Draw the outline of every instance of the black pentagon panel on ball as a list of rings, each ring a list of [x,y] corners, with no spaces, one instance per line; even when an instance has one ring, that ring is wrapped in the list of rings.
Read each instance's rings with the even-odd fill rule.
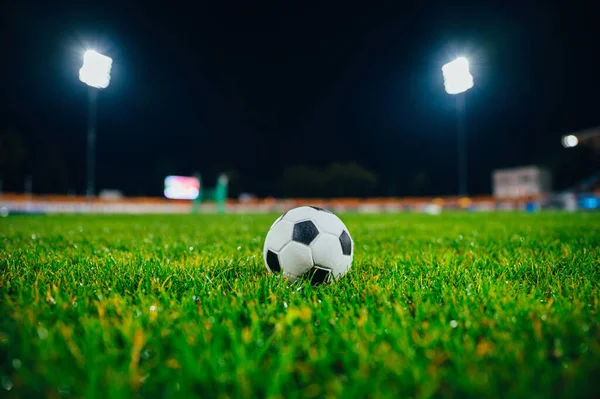
[[[310,281],[312,285],[325,284],[330,282],[331,278],[331,270],[317,266],[316,266],[311,269],[309,273],[310,277]]]
[[[328,213],[333,213],[328,210],[320,207],[314,206],[309,206],[309,207],[319,211],[327,212]]]
[[[302,243],[308,245],[318,236],[319,232],[317,228],[313,222],[309,220],[296,223],[294,226],[292,238],[294,241]]]
[[[340,236],[339,239],[342,249],[342,253],[345,255],[351,255],[352,251],[352,242],[350,237],[348,233],[347,233],[345,229]]]
[[[266,258],[266,261],[268,266],[273,273],[277,273],[281,271],[280,263],[279,262],[278,255],[270,250],[268,250]]]

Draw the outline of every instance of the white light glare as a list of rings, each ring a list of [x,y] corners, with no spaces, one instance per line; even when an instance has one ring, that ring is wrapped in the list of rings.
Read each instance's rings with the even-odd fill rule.
[[[453,61],[443,65],[442,70],[445,88],[448,94],[458,94],[468,90],[474,86],[474,81],[469,69],[469,63],[467,59],[463,57],[459,57]]]
[[[84,55],[83,65],[79,72],[79,77],[81,81],[89,86],[102,89],[108,87],[110,80],[110,74],[112,66],[112,59],[93,50],[87,50]]]
[[[569,136],[564,136],[562,139],[562,143],[565,148],[571,148],[577,146],[579,141],[577,137],[573,135],[567,135]]]

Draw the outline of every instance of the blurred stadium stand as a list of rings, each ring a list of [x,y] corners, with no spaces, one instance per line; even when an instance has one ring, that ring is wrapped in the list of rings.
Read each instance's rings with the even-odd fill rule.
[[[432,204],[444,210],[461,210],[477,212],[521,210],[531,209],[534,203],[534,209],[542,208],[548,203],[557,201],[547,195],[506,198],[506,199],[483,196],[465,198],[449,197],[371,198],[367,199],[349,198],[330,199],[300,198],[295,199],[255,198],[240,201],[229,199],[227,203],[227,213],[281,213],[299,205],[311,205],[323,207],[339,213],[350,212],[366,213],[393,212],[427,212]],[[120,213],[143,214],[149,213],[182,214],[192,213],[192,202],[184,200],[170,200],[158,197],[131,197],[104,199],[98,197],[91,199],[81,196],[41,195],[30,195],[5,193],[0,196],[0,207],[4,213],[107,213]],[[584,209],[597,209],[600,202],[600,187],[598,187],[598,175],[592,183],[586,180],[587,188],[591,183],[595,188],[580,195],[579,202],[587,206],[579,206]],[[216,213],[215,203],[207,202],[201,206],[201,213]]]

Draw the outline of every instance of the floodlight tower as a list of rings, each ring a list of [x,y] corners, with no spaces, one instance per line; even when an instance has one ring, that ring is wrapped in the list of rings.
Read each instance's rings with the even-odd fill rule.
[[[474,86],[474,81],[469,69],[469,62],[465,57],[460,57],[442,66],[442,72],[445,89],[448,94],[456,96],[458,140],[457,139],[458,159],[458,194],[462,196],[467,195],[467,160],[465,136],[466,136],[465,129],[464,115],[465,111],[465,92]]]
[[[84,53],[83,65],[79,72],[79,80],[88,85],[89,116],[87,140],[87,184],[86,195],[89,198],[95,195],[95,153],[96,129],[96,113],[98,92],[108,86],[110,82],[110,74],[112,66],[112,59],[93,50],[89,50]]]

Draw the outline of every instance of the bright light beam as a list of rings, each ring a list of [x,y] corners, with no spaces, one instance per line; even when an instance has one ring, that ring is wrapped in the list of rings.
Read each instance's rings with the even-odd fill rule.
[[[112,66],[112,59],[93,50],[87,50],[84,55],[83,65],[79,72],[79,79],[84,83],[94,88],[103,89],[109,86],[110,80],[110,74]]]
[[[562,141],[563,147],[567,148],[571,148],[577,146],[579,142],[578,138],[574,135],[567,135],[562,138]]]
[[[445,89],[448,94],[457,94],[465,92],[474,86],[474,80],[469,69],[469,63],[467,59],[463,57],[460,57],[442,66],[442,71]]]

